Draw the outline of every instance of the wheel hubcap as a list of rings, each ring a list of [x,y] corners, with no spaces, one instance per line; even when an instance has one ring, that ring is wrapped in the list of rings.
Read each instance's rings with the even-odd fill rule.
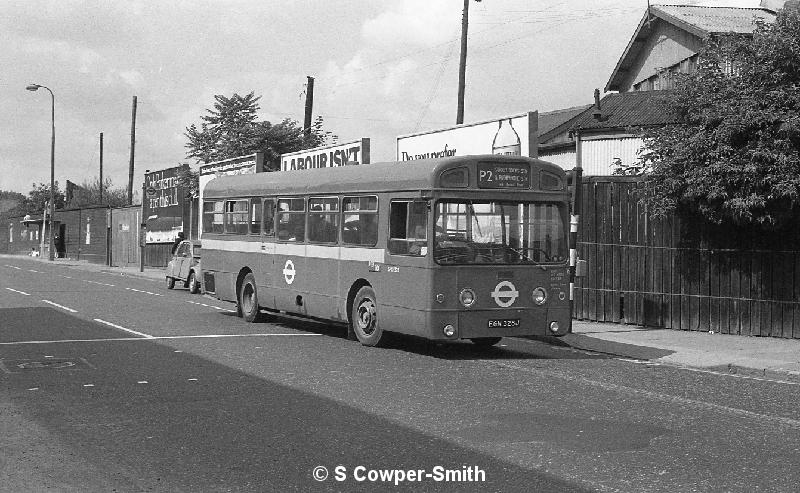
[[[365,300],[358,306],[358,311],[357,324],[360,331],[367,335],[373,334],[376,324],[376,310],[374,304],[371,300]]]
[[[253,295],[254,295],[254,291],[251,285],[247,284],[243,289],[242,300],[243,310],[247,313],[251,312],[254,304]]]

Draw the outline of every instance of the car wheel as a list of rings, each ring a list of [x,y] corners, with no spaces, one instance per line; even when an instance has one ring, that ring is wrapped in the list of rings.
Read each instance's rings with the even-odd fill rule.
[[[175,285],[175,279],[171,277],[166,277],[166,283],[167,289],[173,289]]]
[[[196,276],[194,271],[190,272],[188,282],[189,286],[189,290],[191,294],[196,294],[200,292],[200,283]]]
[[[356,337],[361,344],[367,346],[380,346],[386,342],[386,335],[380,326],[378,319],[376,297],[373,289],[369,286],[363,286],[358,292],[354,300],[351,316],[351,326]]]
[[[252,273],[248,273],[244,278],[239,291],[238,300],[238,309],[241,313],[243,318],[248,322],[255,322],[259,316],[259,308],[256,284],[254,276]]]

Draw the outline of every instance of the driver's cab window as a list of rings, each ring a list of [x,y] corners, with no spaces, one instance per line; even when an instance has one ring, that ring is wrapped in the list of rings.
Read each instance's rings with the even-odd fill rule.
[[[190,244],[185,242],[181,243],[176,253],[178,257],[188,257],[190,254],[189,247],[190,249]]]
[[[390,205],[390,232],[388,244],[389,253],[398,255],[423,256],[427,255],[427,228],[428,214],[427,203],[423,201],[393,201]]]

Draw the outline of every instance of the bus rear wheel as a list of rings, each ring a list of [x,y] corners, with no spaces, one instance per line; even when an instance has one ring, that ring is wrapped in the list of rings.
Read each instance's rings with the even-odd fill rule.
[[[357,293],[354,300],[351,316],[351,326],[356,337],[361,344],[367,346],[380,346],[386,339],[385,335],[378,322],[376,297],[373,289],[369,286],[363,286]]]
[[[254,276],[251,272],[245,275],[239,290],[238,301],[238,311],[247,322],[255,322],[259,316],[259,308],[256,284]]]
[[[495,345],[501,341],[502,337],[483,337],[481,338],[470,338],[471,342],[476,345],[482,347],[490,347]]]

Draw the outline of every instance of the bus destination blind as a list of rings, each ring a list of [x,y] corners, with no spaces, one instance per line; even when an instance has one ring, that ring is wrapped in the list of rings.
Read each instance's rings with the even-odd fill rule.
[[[478,188],[505,189],[530,189],[530,166],[526,163],[509,163],[477,162],[478,176]]]

